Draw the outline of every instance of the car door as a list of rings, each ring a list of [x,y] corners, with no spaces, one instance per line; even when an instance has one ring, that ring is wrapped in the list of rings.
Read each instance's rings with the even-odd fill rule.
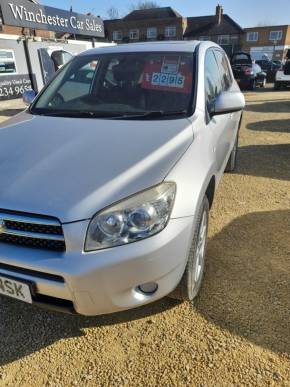
[[[234,81],[231,70],[229,61],[225,53],[221,50],[215,49],[214,53],[217,61],[221,77],[222,87],[222,92],[230,92],[233,86]],[[236,138],[236,129],[239,122],[240,114],[238,113],[233,113],[226,115],[227,119],[227,124],[225,129],[225,133],[227,141],[227,146],[229,153],[231,150],[235,142]]]
[[[231,143],[230,139],[233,135],[229,133],[230,127],[231,115],[227,114],[219,115],[211,117],[209,113],[209,109],[212,104],[214,104],[216,99],[224,89],[222,78],[216,57],[213,48],[206,51],[205,60],[205,107],[207,127],[213,138],[214,145],[213,150],[215,154],[217,172],[220,176],[223,172],[230,152]]]

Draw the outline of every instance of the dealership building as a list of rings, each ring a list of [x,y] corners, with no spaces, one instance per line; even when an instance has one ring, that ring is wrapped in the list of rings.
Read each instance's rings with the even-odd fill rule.
[[[95,46],[104,45],[104,25],[101,18],[90,14],[86,15],[76,13],[71,10],[64,10],[40,5],[36,0],[0,0],[0,101],[20,97],[25,90],[32,88],[37,91],[52,77],[56,70],[74,55]]]

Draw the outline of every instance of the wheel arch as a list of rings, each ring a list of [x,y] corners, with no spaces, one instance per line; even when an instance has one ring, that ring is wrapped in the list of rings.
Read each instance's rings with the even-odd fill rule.
[[[212,176],[210,181],[207,187],[205,194],[208,200],[209,204],[209,209],[211,209],[213,204],[215,193],[216,184],[216,180],[215,176]]]

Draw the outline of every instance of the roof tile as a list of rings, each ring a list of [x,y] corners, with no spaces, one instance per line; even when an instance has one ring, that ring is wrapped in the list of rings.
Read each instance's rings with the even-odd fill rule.
[[[135,10],[131,12],[122,19],[125,21],[150,19],[171,18],[178,18],[182,17],[179,13],[172,8],[170,7],[163,7],[159,8],[155,8],[139,10]]]

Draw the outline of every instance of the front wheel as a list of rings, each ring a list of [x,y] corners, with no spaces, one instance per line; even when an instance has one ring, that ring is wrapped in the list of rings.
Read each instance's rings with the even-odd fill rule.
[[[187,264],[182,278],[177,288],[168,296],[172,298],[184,301],[192,301],[198,294],[201,287],[204,274],[205,264],[205,256],[207,241],[209,210],[209,203],[207,197],[204,197],[202,204],[199,210],[196,224],[193,236],[191,248],[189,254]]]
[[[256,88],[256,80],[254,79],[250,81],[249,86],[249,90],[254,91]]]
[[[266,79],[266,77],[262,82],[260,86],[261,88],[265,88],[266,86],[266,81],[267,83]]]

